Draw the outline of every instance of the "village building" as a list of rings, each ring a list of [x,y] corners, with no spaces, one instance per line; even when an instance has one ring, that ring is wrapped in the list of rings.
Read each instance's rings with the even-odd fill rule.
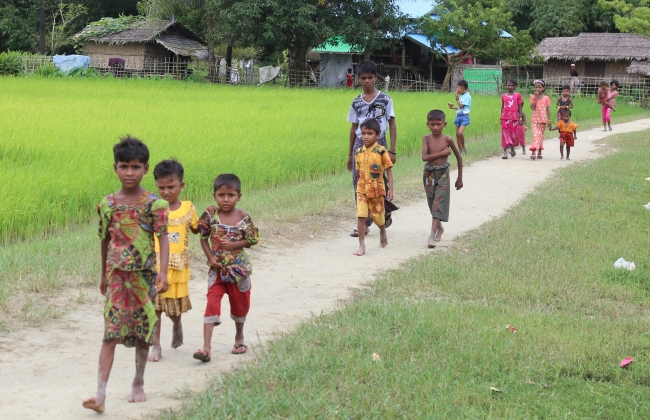
[[[544,79],[552,79],[569,75],[571,64],[575,64],[581,78],[617,79],[634,78],[643,78],[650,75],[650,38],[631,34],[615,33],[582,33],[575,37],[560,37],[546,38],[537,46],[537,54],[544,59]]]
[[[83,45],[84,54],[91,58],[91,67],[108,70],[118,68],[123,69],[126,73],[160,74],[181,73],[187,69],[187,64],[194,57],[201,59],[207,59],[208,52],[205,42],[197,35],[177,21],[169,20],[157,22],[149,22],[142,20],[133,23],[126,29],[119,32],[96,37],[87,38]],[[85,29],[75,36],[85,33]]]

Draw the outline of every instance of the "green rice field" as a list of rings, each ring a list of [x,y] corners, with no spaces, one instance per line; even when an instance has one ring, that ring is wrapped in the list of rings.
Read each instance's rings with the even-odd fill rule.
[[[104,195],[120,188],[112,169],[112,146],[123,135],[130,134],[144,140],[151,150],[150,165],[172,156],[178,158],[186,168],[186,199],[200,200],[210,196],[212,179],[221,172],[233,172],[241,177],[247,190],[265,188],[345,171],[349,128],[346,117],[354,92],[342,90],[304,90],[267,87],[238,87],[198,84],[162,80],[50,79],[33,78],[0,78],[0,180],[0,196],[5,204],[0,220],[0,244],[35,236],[94,219],[94,207]],[[398,131],[398,155],[420,152],[422,134],[426,134],[425,118],[428,111],[437,108],[447,109],[448,125],[447,134],[453,135],[453,112],[445,107],[454,97],[450,94],[410,93],[391,93],[395,103]],[[472,122],[467,132],[469,145],[473,138],[489,136],[499,131],[500,98],[496,96],[476,96],[472,105]],[[578,123],[599,118],[600,108],[595,101],[577,100],[573,119]],[[621,104],[613,116],[615,125],[617,118],[643,113],[642,109]],[[154,189],[152,173],[145,177],[144,187]]]

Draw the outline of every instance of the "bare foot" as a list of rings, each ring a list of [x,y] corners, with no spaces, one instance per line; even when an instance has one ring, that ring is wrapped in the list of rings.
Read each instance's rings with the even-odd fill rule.
[[[151,362],[156,362],[160,360],[161,358],[161,345],[157,345],[153,344],[151,352],[148,357],[147,360]]]
[[[567,156],[566,160],[570,160],[569,156],[568,158]]]
[[[387,234],[385,228],[380,231],[380,247],[383,248],[387,246],[388,244]]]
[[[179,322],[176,324],[174,324],[173,329],[173,334],[171,347],[175,349],[183,345],[183,335],[182,324],[183,323]],[[155,352],[155,347],[154,350]]]
[[[365,254],[365,245],[360,245],[358,250],[357,251],[352,254],[354,255],[361,256]]]
[[[141,385],[133,385],[131,395],[127,402],[142,402],[146,401],[146,395]]]
[[[428,248],[432,248],[431,249],[435,248],[437,244],[436,245],[435,233],[433,232],[431,232],[431,234],[428,239]]]
[[[444,234],[444,227],[443,229],[441,222],[440,225],[436,233],[435,241],[438,242],[440,242],[442,234]]]
[[[93,410],[99,413],[103,413],[105,411],[104,398],[100,399],[95,396],[94,396],[84,400],[82,404],[84,408]]]

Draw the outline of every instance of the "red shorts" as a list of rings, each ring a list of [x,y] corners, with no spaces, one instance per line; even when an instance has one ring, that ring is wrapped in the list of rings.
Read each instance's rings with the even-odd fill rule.
[[[208,290],[207,295],[207,302],[204,317],[204,324],[212,324],[219,325],[221,322],[221,301],[224,295],[227,293],[230,305],[231,318],[238,323],[243,323],[245,320],[250,308],[250,300],[251,288],[250,277],[235,283],[225,283],[221,281],[221,277],[217,276],[216,280]],[[244,289],[247,291],[240,291]]]
[[[573,132],[560,132],[560,145],[565,144],[569,147],[574,147],[574,139]]]

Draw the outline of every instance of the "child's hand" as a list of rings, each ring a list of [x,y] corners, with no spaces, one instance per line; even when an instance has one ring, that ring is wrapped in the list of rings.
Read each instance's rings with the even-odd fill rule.
[[[458,100],[460,95],[459,92],[456,92],[455,95],[456,100]]]
[[[463,185],[462,178],[458,177],[455,183],[455,186],[456,190],[459,190],[463,188]]]
[[[206,207],[206,211],[211,215],[209,216],[214,216],[214,214],[218,213],[218,207],[214,205],[213,205]]]
[[[450,102],[448,102],[448,107],[451,109],[455,109],[454,104]]]
[[[221,246],[222,249],[226,251],[232,251],[238,248],[235,242],[230,241],[226,239],[220,238],[219,238]]]
[[[102,295],[106,295],[107,291],[107,286],[108,286],[107,282],[107,278],[106,275],[102,275],[100,283],[100,291]]]
[[[392,188],[389,188],[387,192],[386,197],[388,201],[392,201],[393,197],[393,192]]]
[[[167,291],[168,289],[168,285],[167,274],[163,272],[159,272],[156,279],[157,289],[158,293],[163,293]]]
[[[216,268],[220,266],[220,265],[216,257],[212,255],[208,257],[208,263],[207,261],[208,266]]]
[[[444,151],[443,149],[444,156],[449,156],[453,153],[452,152],[451,148],[447,147]]]
[[[347,167],[348,171],[353,171],[353,157],[350,155],[347,160]]]

